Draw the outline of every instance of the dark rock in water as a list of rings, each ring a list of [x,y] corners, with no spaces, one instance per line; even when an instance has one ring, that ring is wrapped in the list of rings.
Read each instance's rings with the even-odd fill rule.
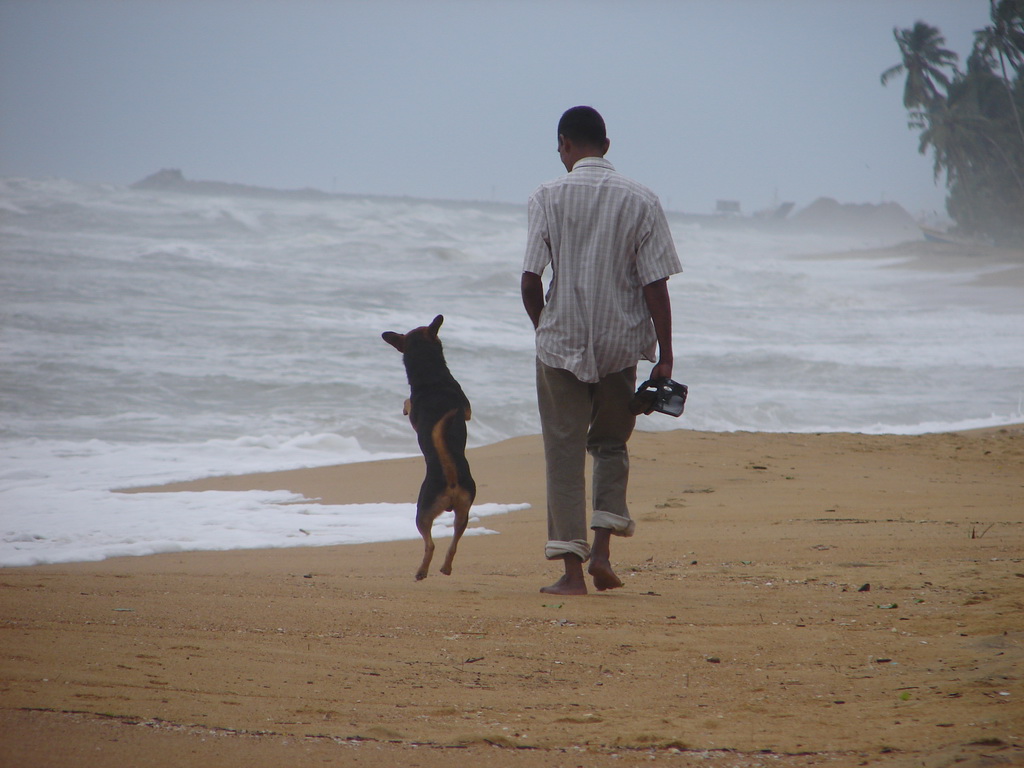
[[[876,233],[880,232],[903,235],[910,239],[921,239],[921,231],[913,218],[899,203],[891,202],[876,204],[844,204],[827,197],[821,197],[791,216],[789,221],[800,228],[816,231],[843,234]]]
[[[132,188],[141,189],[166,189],[187,184],[182,173],[179,169],[163,169],[131,185]]]
[[[280,190],[234,183],[211,181],[194,181],[186,179],[180,169],[163,169],[131,185],[132,189],[170,191],[203,195],[308,199],[321,200],[339,196],[313,189],[289,190]]]

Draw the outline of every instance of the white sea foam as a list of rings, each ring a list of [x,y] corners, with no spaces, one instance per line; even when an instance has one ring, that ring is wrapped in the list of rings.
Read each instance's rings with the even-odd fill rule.
[[[392,457],[388,454],[368,454],[352,439],[330,434],[305,435],[289,439],[266,435],[183,445],[119,444],[95,440],[75,442],[30,440],[17,445],[15,454],[5,456],[0,478],[4,505],[0,520],[0,564],[7,566],[104,559],[110,557],[200,550],[331,545],[416,538],[414,504],[379,503],[329,506],[287,491],[141,493],[117,493],[111,489],[221,474],[269,471]],[[524,509],[526,505],[490,503],[473,506],[468,536],[494,532],[479,525],[480,518]],[[453,515],[445,512],[434,524],[434,537],[451,536]]]
[[[4,517],[5,529],[0,530],[0,562],[9,567],[188,551],[337,545],[410,538],[410,505],[391,503],[325,505],[285,491],[193,492],[142,494],[115,494],[68,487],[50,495],[40,487],[21,492],[17,488],[5,494],[10,502],[20,507],[33,506],[33,515]],[[495,533],[478,525],[481,517],[516,511],[529,505],[479,504],[472,508],[466,536]],[[454,515],[448,511],[435,520],[433,535],[438,538],[452,536]],[[90,510],[90,514],[69,514],[69,509]]]
[[[415,438],[400,410],[408,391],[399,356],[379,338],[383,330],[404,331],[445,314],[441,333],[449,363],[475,406],[469,441],[476,446],[538,431],[533,384],[533,340],[518,293],[526,221],[523,207],[355,198],[312,199],[206,196],[50,181],[0,179],[0,566],[184,549],[272,546],[417,537],[410,505],[365,516],[379,526],[350,522],[346,508],[325,508],[280,494],[115,494],[112,489],[215,475],[332,464],[416,453]],[[954,270],[919,270],[905,259],[807,258],[803,256],[885,244],[876,234],[837,237],[710,227],[674,218],[673,231],[686,272],[670,282],[675,317],[676,377],[691,387],[683,419],[643,417],[639,429],[897,432],[907,434],[1010,423],[1024,418],[1024,308],[1019,289],[983,287],[972,282],[1003,267],[966,262]],[[318,533],[296,533],[296,515],[324,522]]]

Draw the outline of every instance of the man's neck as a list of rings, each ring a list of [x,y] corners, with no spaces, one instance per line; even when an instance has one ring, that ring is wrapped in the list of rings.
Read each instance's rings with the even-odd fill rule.
[[[609,142],[605,141],[604,146],[583,145],[574,143],[560,136],[560,155],[564,165],[569,172],[580,160],[593,157],[598,158],[603,158],[607,151]]]

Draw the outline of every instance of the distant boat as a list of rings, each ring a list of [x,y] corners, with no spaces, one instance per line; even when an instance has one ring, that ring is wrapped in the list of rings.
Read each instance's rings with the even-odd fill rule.
[[[781,204],[770,214],[772,219],[780,220],[785,219],[793,209],[796,204],[793,202],[785,202]]]
[[[932,228],[921,226],[919,227],[925,240],[931,242],[949,244],[963,244],[967,242],[946,232]]]
[[[785,202],[766,209],[757,211],[752,215],[756,218],[766,220],[773,220],[780,221],[786,218],[795,206],[795,202]]]

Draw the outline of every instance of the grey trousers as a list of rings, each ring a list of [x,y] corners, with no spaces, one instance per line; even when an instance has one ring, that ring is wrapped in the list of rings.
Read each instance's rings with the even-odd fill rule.
[[[626,502],[629,467],[627,443],[637,420],[627,407],[635,391],[636,366],[608,375],[595,384],[584,383],[568,371],[547,366],[537,360],[537,391],[546,462],[548,521],[548,539],[544,555],[550,560],[573,554],[585,561],[591,556],[588,538],[585,480],[586,454],[590,454],[593,460],[592,495],[593,513],[589,528],[608,528],[614,535],[631,536],[635,529]]]

